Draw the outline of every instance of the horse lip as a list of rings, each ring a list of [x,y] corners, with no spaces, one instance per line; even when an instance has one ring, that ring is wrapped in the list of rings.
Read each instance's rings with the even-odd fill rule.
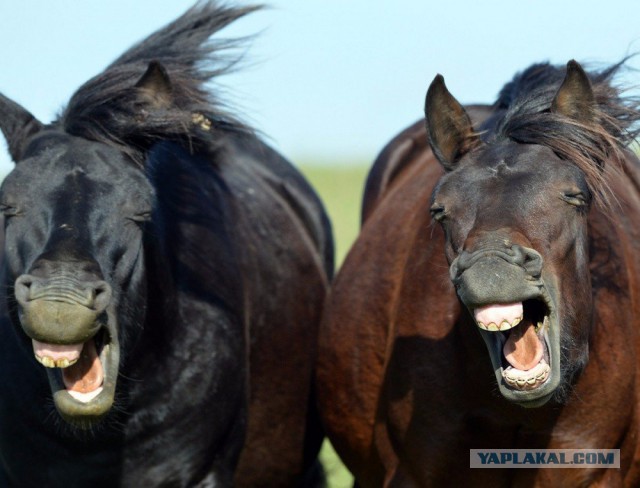
[[[18,306],[18,316],[21,327],[27,337],[46,343],[54,343],[73,344],[84,343],[100,334],[105,334],[102,350],[98,351],[104,374],[102,389],[95,397],[83,401],[73,397],[67,390],[62,378],[61,370],[57,369],[45,368],[56,409],[62,418],[70,425],[82,429],[89,429],[108,413],[113,405],[120,360],[120,351],[113,303],[100,313],[73,300],[60,300],[55,297],[47,296],[28,301],[28,307]],[[74,323],[75,327],[68,327],[70,323]],[[50,315],[56,319],[49,319]],[[54,313],[61,311],[65,313]]]
[[[502,343],[496,332],[485,331],[476,327],[486,344],[500,393],[506,399],[524,407],[533,408],[544,405],[553,395],[560,382],[560,352],[559,321],[556,307],[553,298],[545,286],[541,286],[537,297],[527,297],[527,299],[533,298],[543,301],[547,307],[549,326],[544,336],[546,348],[548,355],[548,362],[551,369],[548,379],[540,387],[530,390],[517,390],[509,386],[503,378]]]
[[[94,310],[76,302],[38,298],[28,302],[28,307],[18,307],[19,319],[23,330],[30,338],[46,343],[74,344],[83,343],[95,336],[103,325],[105,315],[98,313]]]
[[[481,260],[490,257],[498,257],[506,261],[507,263],[512,264],[509,260],[515,253],[510,249],[507,248],[503,249],[490,249],[468,253],[464,252],[453,261],[459,267],[462,263],[464,268],[463,272]]]
[[[86,402],[74,398],[67,390],[62,379],[61,370],[47,368],[46,370],[55,405],[57,410],[63,419],[73,426],[83,429],[88,429],[108,413],[114,402],[120,351],[116,332],[114,327],[107,326],[99,332],[104,334],[106,339],[99,354],[104,370],[104,377],[102,389],[98,395]]]

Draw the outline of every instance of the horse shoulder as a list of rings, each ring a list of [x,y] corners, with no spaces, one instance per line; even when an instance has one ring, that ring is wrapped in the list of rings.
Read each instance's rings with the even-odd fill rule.
[[[409,309],[404,301],[404,293],[414,266],[412,259],[415,249],[430,241],[436,257],[442,254],[442,232],[430,225],[428,209],[431,189],[441,174],[441,166],[434,164],[407,167],[401,181],[396,182],[365,223],[361,233],[345,261],[333,284],[327,303],[320,334],[317,376],[319,402],[325,424],[333,444],[350,469],[372,478],[375,485],[393,468],[387,465],[389,457],[380,454],[392,451],[389,439],[385,438],[380,417],[380,406],[384,404],[384,385],[386,374],[398,335],[416,331],[398,330],[398,324],[405,324],[403,317]],[[435,277],[436,283],[446,283],[446,265],[443,277]]]
[[[233,162],[221,165],[223,176],[235,201],[236,211],[236,228],[244,244],[239,251],[245,288],[244,316],[249,337],[249,373],[250,399],[246,443],[240,459],[235,486],[253,486],[260,484],[275,486],[289,483],[287,473],[301,472],[305,441],[305,416],[314,414],[308,402],[315,358],[309,351],[315,351],[318,324],[333,265],[329,250],[333,249],[331,234],[319,202],[313,192],[286,161],[257,140],[232,148]]]
[[[594,336],[590,350],[590,360],[584,375],[577,387],[583,400],[593,386],[589,382],[589,371],[606,363],[613,356],[617,357],[615,371],[627,372],[640,369],[640,333],[637,326],[637,318],[640,314],[640,163],[634,154],[629,153],[622,171],[612,173],[610,183],[617,200],[612,209],[606,212],[594,207],[589,216],[590,252],[590,264],[595,313]],[[640,379],[629,378],[627,373],[623,373],[618,379],[610,378],[609,383],[617,385],[606,397],[613,398],[623,390],[627,396],[632,389],[635,400],[626,404],[621,400],[608,414],[610,418],[621,417],[626,423],[622,441],[611,440],[622,443],[622,452],[621,466],[626,466],[625,484],[636,486],[640,479],[640,469],[636,468],[640,453],[640,445],[637,441],[640,428]],[[612,436],[620,432],[605,424],[608,428],[599,435]],[[594,417],[594,426],[598,419]]]

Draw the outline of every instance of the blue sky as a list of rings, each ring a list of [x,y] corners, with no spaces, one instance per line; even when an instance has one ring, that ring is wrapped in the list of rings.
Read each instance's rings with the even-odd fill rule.
[[[570,59],[608,64],[640,48],[640,4],[637,0],[579,1],[545,0],[432,1],[420,0],[272,0],[270,9],[253,14],[222,33],[229,36],[261,33],[248,47],[244,69],[221,80],[226,98],[283,153],[295,163],[314,161],[331,164],[371,163],[384,144],[401,129],[421,117],[426,88],[437,73],[442,73],[451,92],[463,103],[492,102],[502,85],[530,63],[546,60],[563,65]],[[74,0],[3,0],[0,4],[0,91],[23,105],[44,122],[50,121],[78,86],[97,73],[131,45],[179,15],[193,3],[187,0],[88,0],[81,2]],[[12,167],[5,150],[0,156],[0,174]],[[626,80],[640,85],[640,71]],[[640,58],[631,63],[640,68]]]

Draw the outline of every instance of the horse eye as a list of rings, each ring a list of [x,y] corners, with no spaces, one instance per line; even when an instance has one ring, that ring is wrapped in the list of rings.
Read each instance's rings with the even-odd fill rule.
[[[151,213],[150,211],[148,212],[143,212],[129,217],[129,219],[137,223],[143,223],[147,222],[152,219],[151,218]]]
[[[439,222],[442,222],[446,217],[445,207],[441,205],[434,205],[430,208],[430,212],[433,219]]]
[[[567,192],[563,193],[562,198],[565,202],[577,207],[583,207],[587,205],[589,201],[587,196],[583,192],[577,191]]]
[[[4,214],[5,219],[19,214],[19,212],[15,206],[4,204],[0,204],[0,213]]]

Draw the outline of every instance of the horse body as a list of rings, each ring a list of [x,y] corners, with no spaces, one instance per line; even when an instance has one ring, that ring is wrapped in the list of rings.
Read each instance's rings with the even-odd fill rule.
[[[250,486],[287,486],[301,483],[313,466],[322,437],[310,395],[317,325],[332,267],[332,239],[327,217],[312,189],[287,161],[210,103],[201,84],[219,72],[203,72],[202,62],[218,55],[217,47],[206,43],[211,34],[253,9],[236,9],[204,2],[124,55],[103,73],[80,88],[59,120],[46,127],[5,96],[0,99],[4,112],[0,123],[17,166],[2,185],[2,205],[6,221],[3,281],[9,291],[2,315],[0,418],[0,476],[10,486]]]
[[[640,215],[639,168],[635,155],[624,153],[623,171],[606,171],[611,192],[619,199],[613,212],[594,204],[576,224],[568,219],[561,229],[571,229],[572,240],[557,232],[554,240],[540,238],[569,207],[527,214],[527,205],[553,205],[561,199],[543,192],[564,180],[563,172],[575,169],[533,141],[523,144],[508,138],[491,139],[507,108],[497,105],[467,108],[473,127],[487,131],[448,168],[431,148],[446,152],[446,143],[420,122],[408,128],[385,148],[371,170],[364,195],[362,231],[334,282],[321,332],[318,377],[319,407],[330,439],[361,486],[635,486],[638,482],[638,350],[637,316],[639,304],[638,220]],[[503,384],[496,386],[498,375],[507,367],[504,357],[497,365],[489,360],[487,341],[478,331],[473,309],[485,303],[508,303],[521,292],[517,278],[501,279],[516,272],[499,261],[505,240],[515,256],[527,256],[531,247],[542,255],[541,279],[563,291],[556,310],[562,333],[574,336],[562,343],[560,385],[549,398],[530,400],[525,390],[502,394]],[[621,449],[621,469],[469,469],[469,449]],[[498,278],[482,273],[485,282],[475,290],[466,273],[485,259]],[[539,187],[525,175],[528,160],[533,160],[541,174],[551,176]],[[487,256],[474,257],[461,274],[457,268],[465,254],[488,248]],[[445,206],[450,221],[438,226],[429,215],[429,207],[437,217]],[[486,298],[484,303],[467,304],[487,290],[507,296]],[[544,357],[553,362],[552,340],[545,339]],[[572,260],[584,253],[589,261],[579,268]],[[565,72],[550,73],[561,79],[552,85],[554,94]],[[525,300],[525,323],[533,305]],[[552,248],[571,241],[558,255]],[[525,225],[517,220],[519,212],[526,213]],[[430,124],[442,123],[432,111]],[[571,262],[571,270],[562,270],[563,262]],[[538,261],[533,252],[527,266]],[[540,280],[538,273],[525,281]]]

